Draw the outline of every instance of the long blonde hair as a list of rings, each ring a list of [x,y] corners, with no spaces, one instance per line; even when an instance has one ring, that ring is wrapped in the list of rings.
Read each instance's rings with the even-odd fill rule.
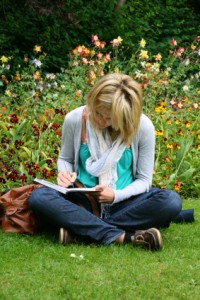
[[[112,73],[106,75],[99,80],[90,91],[87,96],[86,102],[87,108],[91,121],[95,124],[94,118],[95,112],[100,107],[105,107],[111,111],[112,129],[117,132],[125,143],[130,144],[137,133],[140,121],[140,117],[142,112],[142,93],[140,85],[134,80],[130,76],[122,74],[116,73]]]

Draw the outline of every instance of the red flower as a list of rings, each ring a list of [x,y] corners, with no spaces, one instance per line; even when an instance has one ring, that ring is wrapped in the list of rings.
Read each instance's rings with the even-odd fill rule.
[[[10,122],[13,123],[18,123],[18,118],[16,114],[11,114],[10,118]]]
[[[60,126],[60,125],[54,122],[53,124],[52,122],[51,128],[55,130],[56,130],[61,127]]]

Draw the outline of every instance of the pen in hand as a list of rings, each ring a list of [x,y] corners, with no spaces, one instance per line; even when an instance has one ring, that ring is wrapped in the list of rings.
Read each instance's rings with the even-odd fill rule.
[[[68,175],[70,175],[71,179],[70,178],[71,184],[70,183],[69,187],[75,187],[74,184],[75,181],[77,176],[76,172],[68,172]]]
[[[73,186],[77,176],[76,172],[69,172],[65,170],[61,171],[58,175],[57,180],[59,185],[66,188],[70,186],[72,187]]]

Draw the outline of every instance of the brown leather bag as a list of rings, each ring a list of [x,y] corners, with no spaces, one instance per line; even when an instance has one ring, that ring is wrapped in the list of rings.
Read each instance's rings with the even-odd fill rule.
[[[31,184],[11,189],[11,190],[0,196],[0,220],[2,227],[3,232],[26,233],[33,234],[36,230],[38,226],[38,222],[29,207],[28,199],[32,191],[39,187],[41,185]]]

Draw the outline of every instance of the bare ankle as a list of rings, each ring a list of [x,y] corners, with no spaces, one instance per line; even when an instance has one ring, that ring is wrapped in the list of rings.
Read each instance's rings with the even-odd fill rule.
[[[115,242],[115,243],[119,244],[123,244],[125,235],[125,233],[123,234],[116,239]]]

